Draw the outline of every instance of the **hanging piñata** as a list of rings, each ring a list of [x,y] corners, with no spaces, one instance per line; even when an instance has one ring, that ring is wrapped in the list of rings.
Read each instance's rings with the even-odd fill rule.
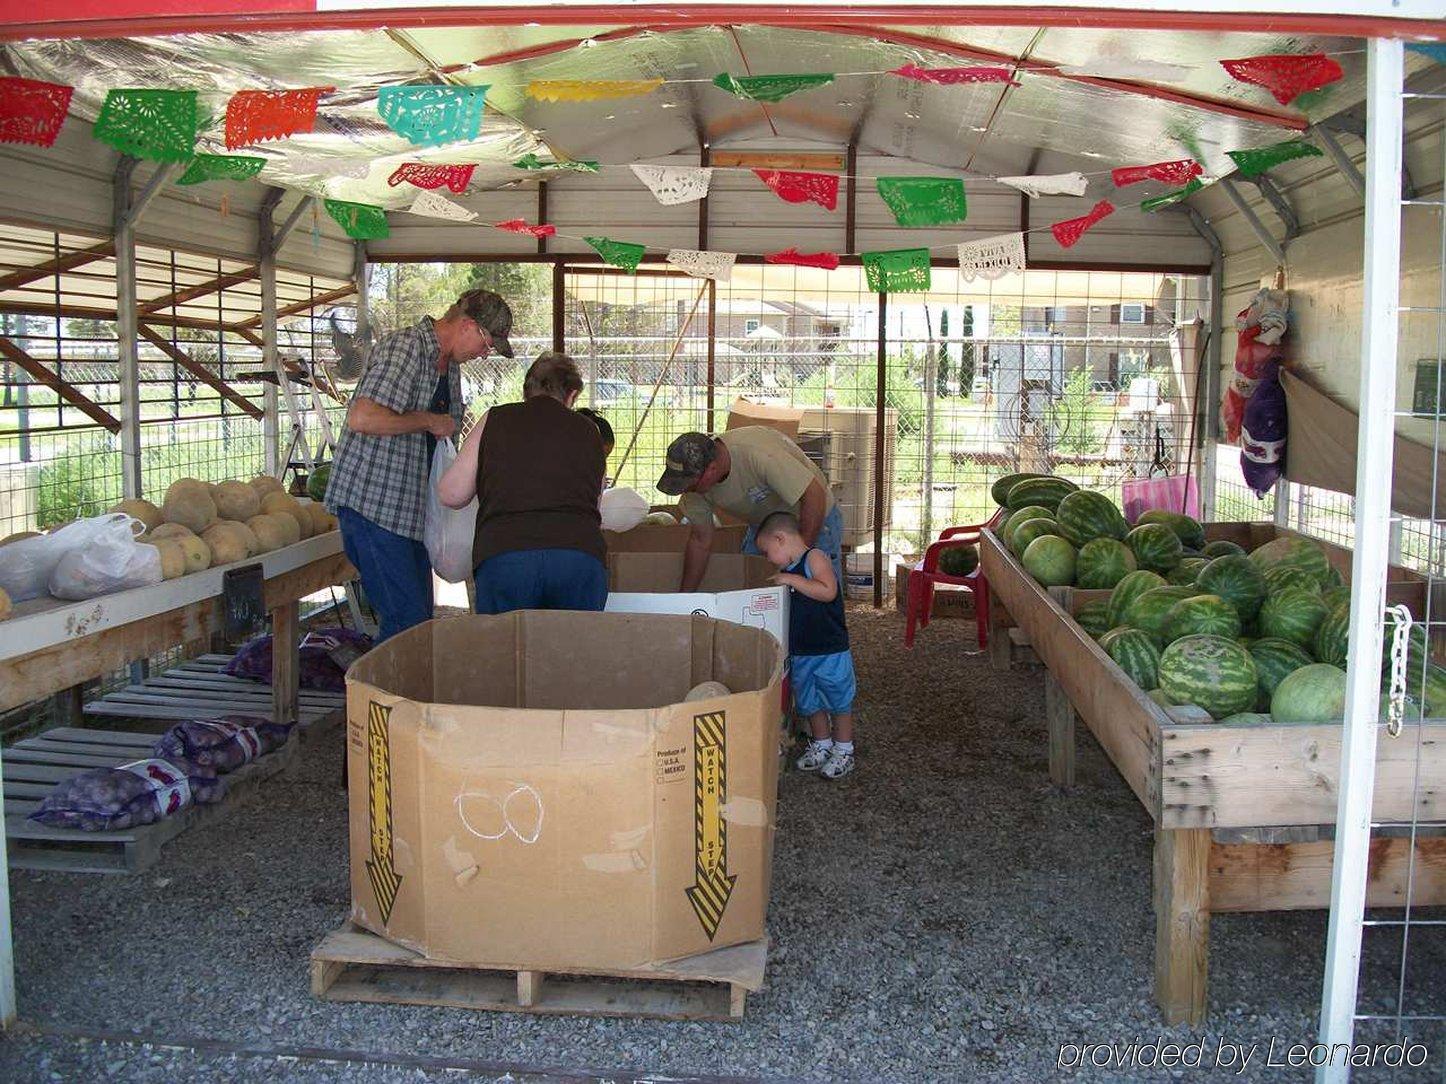
[[[1247,485],[1261,498],[1278,482],[1284,471],[1288,424],[1287,399],[1279,377],[1280,362],[1272,359],[1264,365],[1257,386],[1244,406],[1240,435],[1242,473]]]
[[[1269,361],[1280,361],[1283,355],[1282,341],[1288,326],[1289,295],[1287,291],[1261,288],[1254,296],[1248,306],[1237,315],[1235,323],[1238,333],[1233,372],[1222,403],[1221,420],[1226,442],[1233,444],[1241,440],[1241,426],[1246,404],[1254,393]]]

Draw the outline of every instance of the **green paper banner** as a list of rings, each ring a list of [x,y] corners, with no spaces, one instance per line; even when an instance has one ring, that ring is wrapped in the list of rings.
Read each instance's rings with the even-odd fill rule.
[[[599,172],[599,163],[594,160],[542,160],[534,153],[530,152],[513,162],[514,168],[529,170],[548,170],[552,169],[594,173]]]
[[[749,76],[736,77],[724,72],[714,78],[713,84],[741,99],[763,102],[777,102],[797,92],[830,84],[836,77],[831,73]]]
[[[383,207],[338,200],[326,199],[324,203],[326,210],[351,238],[361,240],[385,238],[389,236],[389,228]]]
[[[215,180],[242,181],[256,176],[266,164],[266,158],[249,156],[230,156],[203,154],[195,157],[186,170],[175,182],[179,185],[190,185]]]
[[[875,293],[892,293],[925,292],[931,288],[931,265],[929,249],[917,248],[863,253],[862,258],[869,290]]]
[[[131,156],[166,163],[185,162],[193,156],[199,122],[196,91],[134,89],[113,89],[108,91],[93,129],[94,137]]]
[[[1313,145],[1300,140],[1290,140],[1260,148],[1225,152],[1235,162],[1242,177],[1248,178],[1257,176],[1284,162],[1300,158],[1322,156],[1324,152]]]
[[[1187,198],[1200,190],[1202,185],[1198,178],[1192,178],[1184,187],[1161,196],[1143,200],[1140,204],[1140,209],[1147,214],[1175,204]]]
[[[583,239],[610,265],[634,272],[645,254],[645,246],[628,242],[617,241],[598,236],[587,236]]]
[[[967,201],[962,180],[954,178],[918,177],[878,177],[876,181],[877,190],[900,226],[929,226],[961,222],[967,218]]]

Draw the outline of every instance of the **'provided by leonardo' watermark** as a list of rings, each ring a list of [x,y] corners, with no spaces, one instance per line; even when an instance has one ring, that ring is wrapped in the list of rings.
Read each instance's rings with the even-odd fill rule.
[[[1105,1043],[1061,1044],[1057,1057],[1057,1067],[1069,1069],[1199,1068],[1212,1069],[1233,1069],[1238,1073],[1265,1068],[1302,1068],[1327,1066],[1413,1068],[1425,1065],[1430,1053],[1427,1046],[1409,1041],[1384,1044],[1346,1044],[1294,1043],[1275,1038],[1259,1042],[1235,1042],[1225,1037],[1188,1044],[1160,1040]]]

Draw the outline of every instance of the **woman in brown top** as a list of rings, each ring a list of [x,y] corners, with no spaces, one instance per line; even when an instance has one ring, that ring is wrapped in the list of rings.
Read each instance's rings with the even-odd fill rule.
[[[572,409],[584,385],[576,364],[563,353],[540,354],[524,378],[524,401],[492,407],[470,432],[455,462],[438,483],[438,496],[446,506],[458,509],[477,497],[478,512],[473,553],[477,613],[495,614],[524,609],[603,610],[607,596],[607,576],[598,502],[603,485],[605,457],[598,425]]]

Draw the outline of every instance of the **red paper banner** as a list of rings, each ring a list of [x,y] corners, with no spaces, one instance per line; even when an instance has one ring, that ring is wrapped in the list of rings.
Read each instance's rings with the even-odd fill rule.
[[[1153,179],[1177,186],[1182,186],[1203,173],[1203,166],[1193,160],[1186,159],[1140,166],[1122,167],[1112,170],[1111,176],[1115,187],[1127,186],[1149,179]]]
[[[319,96],[333,91],[334,87],[314,87],[287,91],[239,91],[229,99],[226,112],[225,141],[228,149],[235,149],[268,140],[280,139],[294,134],[309,132],[314,124]]]
[[[890,74],[917,81],[943,85],[982,83],[1003,83],[1018,86],[1010,68],[980,66],[924,69],[912,63],[906,63],[902,67],[891,70]]]
[[[1247,58],[1219,61],[1228,73],[1235,79],[1263,87],[1269,91],[1281,105],[1288,105],[1301,94],[1343,79],[1343,70],[1337,61],[1321,53],[1301,55],[1265,55]]]
[[[1079,241],[1085,232],[1097,223],[1114,212],[1115,206],[1107,200],[1100,200],[1088,214],[1054,224],[1050,228],[1058,244],[1064,248],[1069,248]]]
[[[476,168],[476,164],[442,165],[412,162],[402,164],[388,179],[388,185],[395,187],[405,182],[422,189],[435,190],[444,186],[457,195],[464,194]]]
[[[73,87],[17,77],[0,78],[0,142],[30,144],[45,147],[51,147],[65,121]]]
[[[754,174],[781,198],[790,203],[813,202],[831,211],[836,210],[840,178],[836,175],[805,172],[753,169]]]
[[[840,263],[840,258],[837,254],[829,252],[807,253],[800,253],[793,247],[786,250],[765,255],[764,259],[767,263],[805,266],[831,270],[836,269]]]
[[[492,224],[495,228],[509,232],[528,235],[538,239],[555,235],[556,227],[550,224],[530,225],[523,219],[514,219]]]

